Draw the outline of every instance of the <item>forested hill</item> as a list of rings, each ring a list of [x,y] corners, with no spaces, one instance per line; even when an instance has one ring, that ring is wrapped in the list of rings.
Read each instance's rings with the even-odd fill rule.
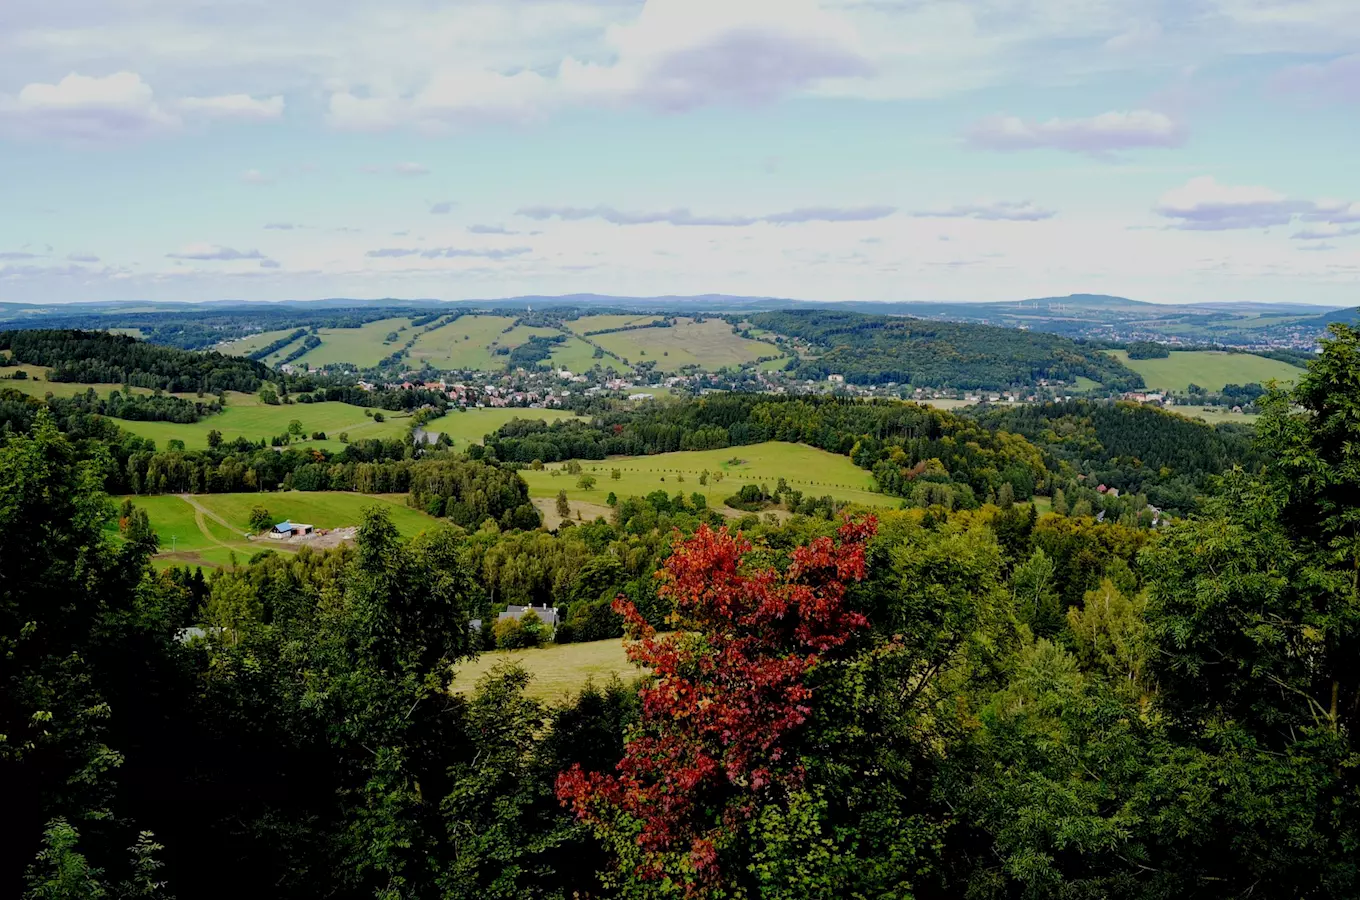
[[[52,367],[47,380],[59,382],[108,383],[178,392],[256,391],[273,374],[264,364],[243,358],[219,354],[194,352],[143,342],[129,336],[97,331],[63,330],[17,330],[0,332],[0,350],[8,350],[15,362]]]
[[[978,407],[964,413],[989,431],[1004,431],[1023,436],[1043,452],[1045,465],[1052,473],[1055,486],[1076,478],[1092,487],[1102,484],[1123,492],[1143,492],[1155,506],[1189,513],[1209,486],[1208,480],[1236,466],[1255,471],[1263,461],[1251,428],[1239,425],[1209,426],[1170,412],[1138,404],[1071,401],[999,407]]]
[[[761,313],[750,317],[753,326],[806,341],[818,349],[816,358],[799,359],[795,375],[819,380],[836,373],[855,384],[881,384],[891,382],[924,387],[1001,390],[1016,385],[1031,385],[1042,379],[1070,382],[1083,375],[1113,389],[1132,390],[1144,386],[1140,375],[1098,350],[1065,337],[1006,328],[824,310],[795,310]]]

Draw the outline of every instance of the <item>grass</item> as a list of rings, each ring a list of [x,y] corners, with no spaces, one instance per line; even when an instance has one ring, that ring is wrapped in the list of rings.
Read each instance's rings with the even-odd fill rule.
[[[757,367],[760,371],[765,372],[782,371],[789,363],[791,357],[782,356],[773,360],[768,360],[757,365]]]
[[[575,416],[572,412],[563,410],[522,408],[484,408],[486,409],[450,410],[444,417],[430,421],[426,427],[429,431],[446,433],[454,442],[455,448],[461,450],[471,443],[482,443],[484,436],[497,430],[505,424],[515,419],[536,420],[551,422]]]
[[[46,367],[30,365],[0,366],[0,387],[10,387],[41,399],[50,393],[55,397],[66,398],[85,393],[92,388],[101,396],[106,396],[113,390],[124,390],[123,385],[110,383],[92,384],[88,383],[55,382],[47,380],[50,369]],[[149,395],[155,392],[150,388],[130,387],[131,393]],[[24,370],[29,377],[22,380],[12,380],[11,376],[18,370]],[[199,399],[195,393],[177,393],[176,396],[191,400]],[[247,402],[258,402],[254,395],[232,394],[237,397],[248,398]],[[201,399],[212,400],[210,396]]]
[[[704,495],[710,507],[718,508],[745,483],[762,483],[772,491],[782,476],[790,486],[809,496],[831,495],[835,499],[867,505],[897,507],[901,500],[875,492],[873,476],[844,457],[801,444],[770,442],[708,451],[687,451],[638,457],[617,457],[602,461],[581,461],[584,473],[596,477],[596,485],[588,491],[579,487],[577,476],[567,475],[560,464],[554,464],[541,471],[522,470],[534,498],[554,498],[564,489],[570,502],[604,505],[610,491],[620,497],[643,496],[661,489],[671,495],[681,491],[687,496],[695,492]],[[710,473],[708,486],[699,485],[699,476],[706,468]],[[610,478],[612,469],[620,469],[620,480]],[[720,472],[724,478],[719,482],[714,476]]]
[[[351,441],[368,438],[387,438],[400,436],[409,425],[409,415],[383,412],[385,421],[380,423],[364,415],[364,408],[336,401],[270,406],[257,403],[251,404],[237,401],[253,395],[229,395],[228,404],[222,413],[205,417],[195,423],[146,422],[117,420],[121,428],[155,441],[158,449],[165,449],[172,438],[184,441],[187,449],[206,449],[208,432],[216,428],[229,443],[239,437],[257,441],[285,433],[291,421],[299,420],[305,433],[324,432],[329,438],[324,441],[308,441],[307,445],[334,451],[344,449],[337,435],[346,431]]]
[[[569,337],[566,341],[555,345],[551,352],[551,363],[555,368],[568,370],[577,374],[589,371],[598,363],[605,364],[614,362],[607,357],[600,359],[594,359],[595,348],[578,337]]]
[[[240,356],[246,356],[269,345],[275,341],[295,332],[297,328],[266,331],[219,344],[212,349],[224,354]]]
[[[504,330],[512,326],[514,319],[510,317],[485,315],[464,315],[450,324],[420,335],[409,352],[413,364],[428,363],[436,369],[468,369],[486,371],[505,368],[506,358],[493,356],[490,346],[501,337]]]
[[[1178,405],[1170,409],[1177,414],[1191,418],[1197,418],[1211,425],[1226,423],[1247,424],[1254,424],[1260,418],[1259,414],[1233,413],[1230,408],[1181,406]]]
[[[653,314],[638,315],[628,314],[626,315],[602,315],[584,316],[566,323],[575,334],[583,335],[593,331],[647,324],[660,321],[660,317]]]
[[[1081,392],[1099,388],[1101,385],[1096,381],[1086,376],[1078,375],[1075,380],[1074,390]]]
[[[301,545],[246,539],[251,509],[257,504],[266,507],[277,522],[287,519],[326,529],[358,525],[363,509],[377,504],[388,510],[397,529],[406,538],[433,527],[438,520],[405,505],[405,495],[370,495],[340,492],[277,492],[194,495],[187,500],[178,495],[132,496],[133,504],[145,510],[160,541],[160,552],[154,561],[159,568],[180,566],[229,567],[233,553],[240,564],[262,550],[271,549],[295,553]]]
[[[567,699],[575,694],[591,679],[602,686],[615,676],[626,682],[639,676],[640,670],[627,659],[620,638],[601,641],[556,645],[521,650],[487,652],[456,667],[453,691],[465,694],[475,689],[477,680],[497,666],[507,663],[523,667],[532,677],[527,694],[541,700],[553,701]]]
[[[1230,353],[1223,351],[1172,351],[1169,357],[1161,359],[1128,360],[1127,351],[1109,351],[1115,358],[1143,376],[1148,388],[1154,390],[1185,391],[1192,382],[1210,391],[1219,391],[1228,383],[1244,384],[1265,382],[1272,379],[1291,383],[1300,377],[1303,370],[1283,362],[1245,353]]]
[[[641,362],[656,361],[658,371],[671,372],[688,365],[697,365],[710,370],[749,362],[772,353],[771,345],[743,338],[733,332],[731,326],[721,319],[708,319],[698,324],[692,319],[682,318],[671,328],[649,328],[595,336],[590,338],[603,348],[634,365]]]
[[[316,368],[331,364],[348,363],[361,367],[371,367],[398,349],[412,337],[409,317],[394,317],[367,323],[357,328],[323,328],[318,331],[321,344],[294,362]],[[398,339],[392,343],[385,343],[385,336],[392,332],[398,332]]]

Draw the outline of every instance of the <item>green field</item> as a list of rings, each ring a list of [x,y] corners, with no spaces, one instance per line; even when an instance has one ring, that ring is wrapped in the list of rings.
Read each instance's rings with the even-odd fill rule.
[[[231,394],[222,413],[205,417],[193,424],[118,420],[118,424],[126,430],[155,441],[158,449],[166,449],[170,439],[183,440],[187,449],[206,449],[208,432],[217,429],[228,443],[241,436],[255,442],[285,433],[291,421],[298,420],[307,436],[315,432],[325,432],[328,439],[324,441],[307,441],[307,445],[336,452],[344,448],[337,436],[342,432],[347,433],[351,441],[370,438],[400,437],[409,425],[409,414],[382,411],[386,421],[379,423],[364,415],[366,409],[337,401],[272,406],[261,404],[253,395]]]
[[[1213,425],[1226,423],[1245,424],[1254,424],[1260,418],[1260,414],[1233,413],[1230,408],[1216,407],[1178,406],[1170,408],[1172,412],[1182,416],[1199,419]]]
[[[693,319],[682,318],[671,328],[650,328],[599,335],[589,338],[605,350],[635,365],[642,362],[656,361],[658,371],[671,372],[688,365],[696,365],[709,369],[740,365],[771,354],[774,350],[769,344],[743,338],[733,332],[731,326],[721,319],[709,319],[697,324]]]
[[[577,487],[577,477],[566,474],[561,464],[553,464],[541,471],[522,470],[534,498],[555,498],[560,490],[566,490],[569,500],[603,506],[610,491],[619,497],[643,496],[661,489],[672,495],[677,492],[704,494],[710,507],[718,508],[745,483],[762,483],[772,491],[781,476],[792,487],[810,496],[831,495],[834,499],[874,506],[898,506],[901,501],[874,491],[875,483],[870,473],[854,465],[848,458],[797,443],[770,442],[708,451],[688,451],[637,457],[617,457],[602,461],[581,461],[584,473],[595,476],[598,482],[590,491]],[[708,486],[699,485],[698,478],[705,469],[711,472]],[[620,480],[610,478],[612,469],[620,469]],[[720,472],[724,478],[719,482],[714,476]]]
[[[543,647],[523,650],[485,652],[475,659],[458,665],[455,670],[454,691],[460,693],[472,692],[478,679],[499,665],[507,663],[520,666],[533,676],[526,693],[538,699],[551,701],[565,699],[576,693],[591,679],[600,687],[616,676],[624,682],[637,678],[641,671],[626,658],[621,639],[613,639],[586,643],[557,645],[550,644]]]
[[[258,333],[234,341],[230,341],[219,344],[212,349],[224,354],[239,356],[246,356],[269,345],[275,341],[295,332],[296,328],[267,331]]]
[[[427,362],[436,369],[470,369],[486,371],[504,368],[506,359],[493,357],[490,346],[502,337],[502,333],[514,324],[512,317],[484,315],[464,315],[450,324],[421,334],[410,351],[410,358],[415,365]]]
[[[783,371],[791,359],[785,355],[773,360],[768,360],[757,365],[757,368],[763,372]]]
[[[54,382],[46,380],[50,369],[46,367],[29,365],[0,366],[0,387],[10,387],[39,398],[43,398],[49,393],[58,398],[65,398],[83,394],[92,388],[101,396],[107,396],[112,390],[124,390],[122,385],[110,383],[101,384]],[[154,394],[153,390],[148,388],[132,387],[127,390],[135,394]],[[18,370],[24,370],[29,377],[22,380],[14,380],[10,377]],[[191,400],[198,399],[195,393],[179,393],[174,395]],[[237,396],[255,399],[252,395],[238,395]]]
[[[348,363],[361,367],[372,367],[399,348],[412,337],[409,317],[394,317],[367,323],[358,328],[322,328],[317,332],[322,344],[307,353],[294,362],[316,368],[331,364]],[[386,335],[392,332],[398,332],[397,342],[385,343]]]
[[[1161,359],[1129,360],[1126,351],[1109,351],[1115,358],[1143,376],[1148,388],[1154,390],[1185,391],[1192,382],[1209,391],[1219,391],[1227,384],[1264,383],[1272,379],[1291,383],[1300,377],[1302,369],[1283,362],[1245,353],[1230,353],[1223,351],[1172,351],[1169,357]]]
[[[595,348],[579,337],[569,337],[566,341],[555,345],[551,352],[551,363],[554,368],[566,369],[575,374],[587,372],[597,364],[607,365],[613,363],[612,359],[605,357],[598,359],[594,358]]]
[[[426,427],[430,432],[444,432],[454,441],[455,448],[461,450],[471,443],[482,443],[484,436],[497,430],[505,424],[515,419],[553,422],[561,419],[574,417],[574,413],[568,410],[521,408],[483,408],[485,409],[451,410],[443,417],[430,421]]]
[[[659,316],[652,314],[636,315],[628,314],[626,315],[600,315],[586,316],[567,322],[568,327],[579,336],[594,331],[649,324],[660,320]]]
[[[264,506],[278,522],[287,519],[326,529],[358,525],[363,509],[377,504],[388,510],[396,527],[405,538],[435,526],[437,520],[405,505],[405,495],[370,495],[341,492],[289,492],[132,496],[132,502],[146,512],[160,540],[160,552],[154,560],[159,568],[181,565],[215,567],[229,566],[233,553],[242,565],[252,554],[268,549],[294,553],[304,545],[248,538],[250,510],[256,505]]]

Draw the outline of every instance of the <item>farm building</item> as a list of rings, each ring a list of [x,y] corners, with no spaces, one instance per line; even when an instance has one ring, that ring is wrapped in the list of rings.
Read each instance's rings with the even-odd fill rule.
[[[313,526],[308,524],[292,523],[288,521],[277,523],[270,531],[269,537],[273,539],[282,539],[295,536],[307,536],[313,534],[315,530]]]

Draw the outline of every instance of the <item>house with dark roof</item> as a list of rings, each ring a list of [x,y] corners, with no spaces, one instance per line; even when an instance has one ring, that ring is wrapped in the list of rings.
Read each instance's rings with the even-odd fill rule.
[[[498,620],[511,619],[519,619],[527,612],[532,612],[545,624],[552,629],[556,628],[560,620],[557,608],[549,606],[527,606],[509,605],[507,610],[499,614]]]

